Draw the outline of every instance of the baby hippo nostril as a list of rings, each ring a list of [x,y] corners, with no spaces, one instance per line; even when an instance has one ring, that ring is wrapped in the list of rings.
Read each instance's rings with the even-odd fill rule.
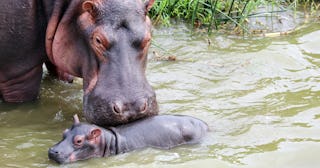
[[[59,152],[53,148],[50,148],[48,152],[48,156],[50,159],[54,159],[58,157],[59,157]]]
[[[123,113],[122,112],[123,106],[120,102],[114,102],[112,105],[112,109],[114,113],[119,114]]]
[[[57,151],[52,148],[50,148],[49,151],[50,154],[58,154],[58,151]]]

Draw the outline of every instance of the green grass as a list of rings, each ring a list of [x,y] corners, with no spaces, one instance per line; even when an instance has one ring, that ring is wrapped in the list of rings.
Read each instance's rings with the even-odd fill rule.
[[[319,0],[156,0],[156,1],[150,13],[151,18],[156,25],[164,25],[169,26],[173,20],[182,20],[188,23],[192,26],[197,28],[198,27],[207,28],[209,33],[214,29],[219,29],[222,25],[229,24],[233,25],[246,31],[246,30],[243,24],[247,17],[255,14],[251,12],[261,5],[286,6],[284,7],[289,8],[296,9],[302,7],[307,11],[314,12],[319,10]]]

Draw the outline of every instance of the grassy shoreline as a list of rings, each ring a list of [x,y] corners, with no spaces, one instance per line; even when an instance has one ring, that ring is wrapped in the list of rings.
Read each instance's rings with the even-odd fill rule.
[[[281,7],[281,10],[287,10],[289,9],[294,10],[301,9],[307,12],[311,15],[320,9],[319,0],[156,0],[155,4],[150,12],[150,16],[153,21],[155,25],[162,25],[169,26],[172,19],[181,20],[185,21],[191,26],[195,28],[201,27],[207,29],[209,33],[213,30],[218,30],[222,25],[230,24],[236,27],[241,29],[245,29],[244,23],[248,17],[253,17],[258,14],[253,12],[256,8],[260,6],[268,6]]]

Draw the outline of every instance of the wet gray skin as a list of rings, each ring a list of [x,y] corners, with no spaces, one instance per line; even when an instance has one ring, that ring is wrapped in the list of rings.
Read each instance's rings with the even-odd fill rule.
[[[73,162],[80,160],[83,160],[95,157],[105,157],[146,147],[150,147],[162,149],[169,149],[181,145],[198,143],[206,134],[208,130],[208,127],[206,123],[193,117],[185,116],[162,115],[152,117],[138,121],[129,124],[116,127],[110,127],[106,129],[93,125],[79,123],[77,119],[71,128],[64,131],[62,140],[58,143],[49,149],[48,153],[49,159],[53,160],[61,164]]]
[[[148,0],[143,2],[139,0],[49,0],[13,0],[9,2],[5,1],[0,1],[0,99],[6,102],[15,103],[28,102],[38,99],[39,92],[42,75],[43,64],[45,63],[50,74],[62,80],[71,82],[74,76],[83,78],[83,112],[88,122],[103,126],[112,126],[127,123],[142,118],[158,114],[158,107],[155,93],[145,77],[148,50],[151,42],[151,22],[147,14],[155,0]]]

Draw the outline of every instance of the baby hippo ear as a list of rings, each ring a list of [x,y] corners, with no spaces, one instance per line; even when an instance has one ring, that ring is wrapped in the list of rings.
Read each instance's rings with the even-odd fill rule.
[[[80,122],[79,118],[77,114],[76,114],[73,116],[74,120],[74,124],[79,124]]]
[[[91,130],[89,135],[88,138],[89,139],[94,139],[100,136],[101,134],[101,129],[97,128],[95,128]]]

